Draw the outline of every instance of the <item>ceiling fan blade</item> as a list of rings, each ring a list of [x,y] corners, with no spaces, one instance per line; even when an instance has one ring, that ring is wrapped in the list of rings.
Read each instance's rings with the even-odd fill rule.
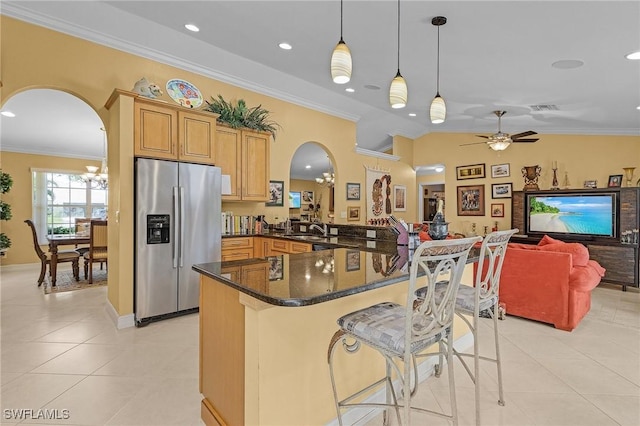
[[[537,134],[535,131],[530,131],[527,131],[520,133],[512,135],[511,134],[511,139],[514,140],[520,138],[529,136]]]
[[[470,143],[458,145],[461,146],[466,146],[473,145],[482,144],[486,144],[486,142],[478,142],[474,143]]]
[[[536,138],[534,139],[516,139],[511,141],[514,143],[522,143],[520,142],[529,143],[535,142],[539,140],[540,139]]]
[[[489,138],[491,136],[479,135],[474,135],[477,137],[485,138]]]

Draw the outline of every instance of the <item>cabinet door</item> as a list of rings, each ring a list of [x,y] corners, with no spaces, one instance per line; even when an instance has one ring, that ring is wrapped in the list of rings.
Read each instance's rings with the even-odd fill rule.
[[[221,126],[217,126],[216,133],[215,149],[216,153],[215,157],[216,159],[215,165],[221,168],[223,175],[230,175],[231,187],[231,195],[221,195],[222,200],[241,200],[241,171],[242,164],[240,156],[241,152],[240,131],[235,129]]]
[[[203,164],[215,164],[216,155],[215,148],[216,122],[215,116],[210,117],[206,115],[188,112],[178,111],[178,143],[179,147],[178,154],[180,160],[185,161]]]
[[[177,148],[176,143],[178,134],[177,123],[177,111],[164,107],[137,101],[134,108],[134,155],[138,156],[163,159],[177,159]]]
[[[267,290],[269,271],[269,262],[262,262],[252,265],[242,266],[242,283],[255,290],[263,292]]]
[[[312,245],[307,243],[291,242],[291,253],[300,253],[311,252],[312,250]]]
[[[289,241],[276,239],[271,239],[270,244],[270,255],[274,255],[285,253],[290,253],[291,249],[291,245]]]
[[[223,250],[221,252],[221,261],[245,260],[253,258],[253,248],[245,248],[241,249],[237,249]]]
[[[242,131],[242,199],[252,201],[269,201],[268,192],[268,188],[270,172],[270,161],[269,156],[270,138],[269,134],[246,131]]]

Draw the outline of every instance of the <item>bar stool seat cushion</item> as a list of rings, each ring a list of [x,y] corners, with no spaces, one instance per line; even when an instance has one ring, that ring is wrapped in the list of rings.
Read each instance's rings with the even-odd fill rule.
[[[461,284],[459,287],[456,299],[456,309],[464,311],[465,313],[472,314],[474,313],[476,292],[475,288],[470,286]],[[497,294],[489,297],[479,300],[479,312],[489,309],[494,306],[497,301]],[[437,282],[434,296],[437,301],[442,300],[447,287],[447,282]],[[424,299],[426,295],[427,287],[422,287],[416,291],[416,296],[420,299]]]
[[[383,351],[398,356],[403,356],[405,347],[405,325],[406,307],[390,302],[383,302],[348,314],[338,319],[337,323],[345,332],[358,338],[366,343]],[[442,339],[442,332],[437,335],[411,341],[411,353],[419,352]],[[429,323],[414,324],[417,334],[422,330],[426,329]]]

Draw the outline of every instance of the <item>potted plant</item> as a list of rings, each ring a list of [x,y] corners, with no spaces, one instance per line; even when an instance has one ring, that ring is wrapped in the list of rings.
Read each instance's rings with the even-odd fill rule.
[[[245,127],[254,130],[267,132],[271,134],[275,141],[276,131],[281,128],[279,124],[269,119],[270,112],[260,106],[254,107],[247,107],[246,102],[242,99],[238,100],[235,105],[231,102],[227,102],[220,94],[217,99],[213,98],[211,102],[205,101],[207,105],[204,110],[219,114],[218,121],[227,125],[233,128]]]
[[[14,183],[10,175],[0,170],[0,194],[8,193]],[[12,216],[11,206],[3,201],[0,201],[0,220],[10,220]],[[11,240],[4,233],[0,233],[0,253],[4,254],[11,245]]]

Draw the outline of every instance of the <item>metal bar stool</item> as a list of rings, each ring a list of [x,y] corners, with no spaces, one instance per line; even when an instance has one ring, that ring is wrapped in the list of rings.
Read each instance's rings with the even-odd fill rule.
[[[470,238],[424,242],[416,249],[411,261],[409,287],[405,306],[390,302],[380,303],[348,314],[338,319],[339,330],[332,337],[328,351],[328,363],[339,424],[342,425],[342,409],[357,406],[385,408],[384,417],[386,425],[392,407],[400,424],[402,424],[400,409],[405,424],[410,425],[410,414],[412,410],[448,419],[457,425],[457,414],[452,362],[453,352],[452,330],[454,315],[454,302],[470,250],[475,243],[481,241],[481,237]],[[437,342],[439,353],[446,353],[449,367],[451,414],[434,411],[412,406],[410,401],[418,389],[418,376],[416,355]],[[363,345],[373,348],[386,360],[386,374],[381,379],[343,399],[338,397],[334,373],[333,357],[338,341],[347,353],[354,353]],[[383,385],[387,401],[383,403],[354,401],[362,394]],[[420,301],[415,295],[418,279],[426,281],[428,290]],[[444,297],[437,299],[433,290],[437,282],[446,282]],[[399,383],[399,396],[394,385],[394,377]]]
[[[499,392],[498,404],[504,406],[504,400],[498,331],[499,301],[499,287],[501,271],[508,242],[513,234],[518,233],[518,228],[504,231],[495,231],[485,237],[482,243],[479,260],[476,271],[473,286],[461,284],[459,288],[455,303],[455,312],[466,324],[473,335],[473,353],[460,352],[454,349],[454,354],[461,362],[474,384],[475,392],[475,411],[476,425],[480,425],[480,360],[496,363]],[[478,329],[480,316],[490,316],[493,321],[493,325],[495,349],[495,358],[480,355]],[[445,298],[446,284],[438,283],[435,289],[435,299]],[[420,288],[415,292],[419,299],[426,297],[428,288]],[[463,357],[474,357],[474,367],[473,372]],[[436,376],[441,375],[443,359],[440,355],[440,361],[436,369]]]

